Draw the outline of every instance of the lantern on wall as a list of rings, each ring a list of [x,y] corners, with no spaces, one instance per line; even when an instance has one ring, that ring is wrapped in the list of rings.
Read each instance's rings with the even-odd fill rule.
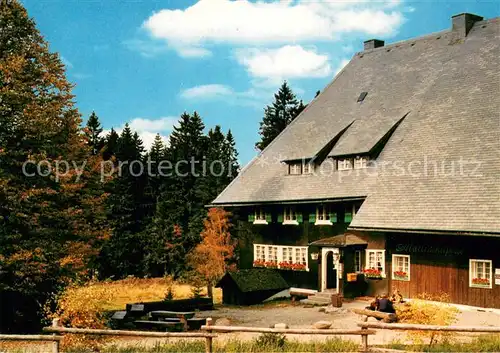
[[[319,254],[316,252],[312,253],[311,254],[311,259],[314,260],[318,260]]]

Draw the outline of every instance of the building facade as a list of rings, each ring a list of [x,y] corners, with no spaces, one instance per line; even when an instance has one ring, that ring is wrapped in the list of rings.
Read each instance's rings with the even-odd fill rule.
[[[240,268],[262,267],[278,269],[290,286],[338,292],[346,296],[374,295],[398,289],[406,297],[446,295],[452,302],[500,309],[500,166],[500,27],[498,18],[487,20],[471,14],[453,16],[450,30],[386,46],[381,40],[365,41],[365,47],[273,142],[243,169],[238,177],[214,200],[213,205],[228,208],[234,212],[235,233],[240,241]]]

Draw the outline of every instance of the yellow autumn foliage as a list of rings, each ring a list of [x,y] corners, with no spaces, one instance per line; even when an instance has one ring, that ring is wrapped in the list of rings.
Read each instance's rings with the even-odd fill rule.
[[[455,322],[460,311],[455,307],[449,304],[449,297],[446,293],[435,295],[430,295],[425,293],[418,296],[418,299],[414,299],[407,303],[401,304],[396,306],[396,311],[398,316],[399,322],[415,324],[449,326]],[[408,331],[409,338],[418,344],[427,343],[431,345],[448,340],[452,337],[452,333],[442,332]]]

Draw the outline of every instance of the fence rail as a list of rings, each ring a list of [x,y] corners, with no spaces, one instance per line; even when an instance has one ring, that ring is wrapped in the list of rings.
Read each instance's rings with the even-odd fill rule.
[[[59,353],[59,343],[63,337],[54,335],[23,335],[9,334],[11,335],[5,334],[0,334],[0,341],[41,341],[52,342],[52,353]]]
[[[292,334],[299,335],[356,335],[361,336],[362,342],[362,352],[369,352],[368,340],[368,336],[376,334],[376,329],[385,330],[422,331],[455,332],[494,333],[500,333],[500,327],[460,326],[447,326],[427,325],[388,323],[374,323],[362,322],[358,323],[359,329],[290,329],[234,326],[215,326],[212,319],[208,318],[207,325],[201,326],[202,332],[158,332],[115,330],[89,329],[68,328],[59,326],[45,327],[44,332],[55,333],[52,335],[0,335],[0,340],[39,341],[53,342],[52,349],[52,353],[59,353],[59,343],[63,337],[55,334],[79,334],[117,336],[142,337],[173,338],[205,338],[205,343],[206,353],[213,353],[213,338],[219,337],[212,332],[222,333],[235,332],[270,333]]]
[[[487,333],[500,333],[500,327],[492,327],[470,326],[449,326],[427,325],[412,324],[382,323],[370,323],[364,322],[362,323],[358,323],[358,326],[364,329],[379,329],[400,330],[423,331],[453,332],[464,332]]]

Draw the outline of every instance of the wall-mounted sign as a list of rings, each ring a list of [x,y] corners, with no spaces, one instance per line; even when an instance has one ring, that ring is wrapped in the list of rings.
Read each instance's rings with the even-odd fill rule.
[[[445,256],[449,256],[462,255],[464,251],[460,249],[446,247],[442,247],[431,245],[417,245],[409,243],[404,244],[397,244],[395,250],[396,252],[419,253],[433,254],[437,254]]]
[[[347,276],[347,282],[356,282],[357,280],[357,273],[348,273]]]
[[[500,268],[497,268],[496,267],[494,276],[495,280],[495,285],[500,285]]]

